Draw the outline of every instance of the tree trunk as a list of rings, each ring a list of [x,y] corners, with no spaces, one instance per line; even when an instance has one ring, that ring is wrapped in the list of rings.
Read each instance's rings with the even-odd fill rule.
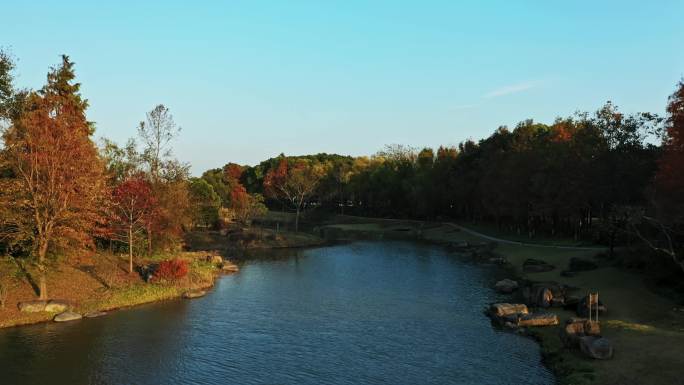
[[[40,238],[39,242],[39,246],[38,255],[39,259],[38,263],[39,277],[39,299],[44,300],[48,299],[47,293],[46,272],[45,263],[46,255],[47,251],[48,241]]]
[[[132,226],[129,226],[128,238],[129,250],[129,273],[133,273],[133,233]]]
[[[297,206],[296,212],[295,227],[295,232],[298,232],[299,221],[300,211],[300,206]]]

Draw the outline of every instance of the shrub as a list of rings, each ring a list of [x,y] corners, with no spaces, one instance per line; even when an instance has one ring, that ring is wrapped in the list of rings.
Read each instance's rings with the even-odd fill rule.
[[[189,269],[188,262],[185,260],[176,258],[172,260],[166,260],[161,262],[155,274],[155,278],[158,280],[167,280],[167,281],[180,279],[187,275]]]

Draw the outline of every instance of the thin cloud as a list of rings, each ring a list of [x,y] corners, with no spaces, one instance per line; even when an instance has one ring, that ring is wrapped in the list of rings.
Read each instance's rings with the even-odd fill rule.
[[[462,105],[457,105],[450,107],[454,110],[463,110],[475,108],[479,106],[479,104],[460,104]]]
[[[484,95],[484,98],[493,98],[513,94],[521,92],[537,87],[539,84],[539,82],[534,81],[530,82],[527,82],[501,87],[490,92]]]

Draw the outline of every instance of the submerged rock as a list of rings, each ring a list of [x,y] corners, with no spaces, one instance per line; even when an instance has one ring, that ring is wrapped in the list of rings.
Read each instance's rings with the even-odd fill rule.
[[[53,312],[57,313],[66,311],[67,310],[71,307],[69,303],[67,301],[59,300],[51,300],[46,304],[45,308],[45,312]]]
[[[198,289],[194,289],[192,290],[187,291],[183,294],[183,298],[190,299],[202,297],[208,293],[204,290]]]
[[[41,312],[45,311],[46,306],[48,302],[47,300],[34,300],[21,302],[18,305],[19,310],[22,312],[34,313],[35,312]]]
[[[58,314],[52,319],[56,322],[66,322],[71,321],[78,320],[82,318],[81,314],[70,311],[65,311],[65,312]]]
[[[579,342],[580,350],[585,356],[595,359],[603,359],[603,360],[612,358],[613,354],[613,347],[611,343],[606,338],[593,336],[585,336],[579,338]]]
[[[519,285],[518,285],[517,281],[516,281],[509,279],[504,279],[502,280],[497,282],[494,287],[495,290],[500,293],[508,294],[518,289]]]

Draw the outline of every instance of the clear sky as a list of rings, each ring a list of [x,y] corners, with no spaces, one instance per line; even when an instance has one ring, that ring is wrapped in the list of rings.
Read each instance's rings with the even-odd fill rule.
[[[48,66],[57,64],[63,52],[73,58],[84,95],[90,100],[89,119],[97,122],[97,134],[122,142],[135,135],[137,123],[159,102],[169,106],[183,131],[174,148],[178,158],[192,163],[195,174],[231,161],[252,164],[282,152],[293,155],[322,152],[368,156],[390,143],[424,146],[453,145],[465,139],[487,137],[498,125],[513,125],[528,117],[545,123],[578,110],[594,110],[610,99],[626,112],[646,111],[663,113],[667,98],[684,72],[684,1],[370,1],[166,1],[6,1],[1,5],[0,43],[18,59],[17,85],[37,88],[43,85]]]

